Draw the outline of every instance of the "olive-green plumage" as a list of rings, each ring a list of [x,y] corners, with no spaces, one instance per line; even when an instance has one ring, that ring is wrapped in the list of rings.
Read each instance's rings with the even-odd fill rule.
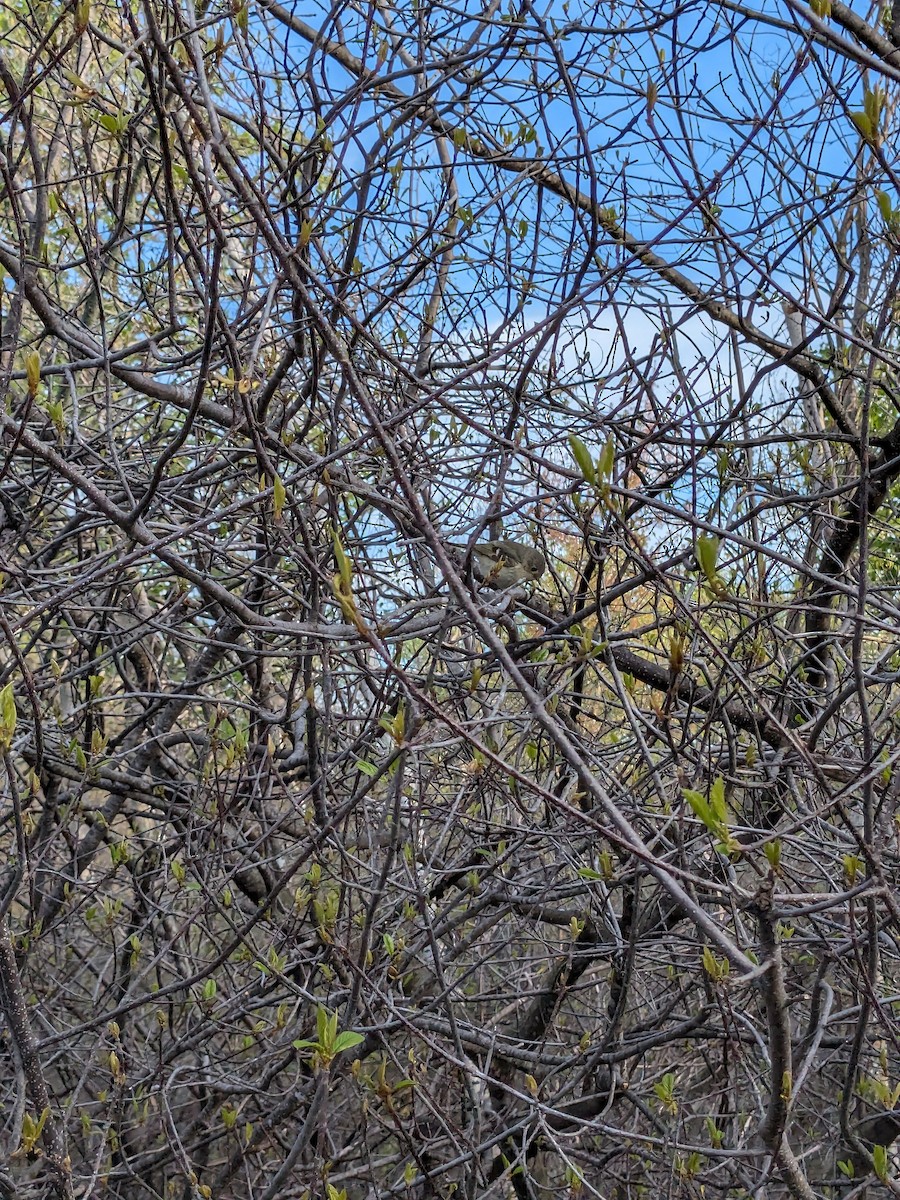
[[[498,540],[476,543],[472,550],[472,562],[474,574],[479,580],[500,589],[519,585],[539,579],[546,569],[546,561],[543,554],[533,546],[509,540]],[[466,547],[452,546],[460,554]]]

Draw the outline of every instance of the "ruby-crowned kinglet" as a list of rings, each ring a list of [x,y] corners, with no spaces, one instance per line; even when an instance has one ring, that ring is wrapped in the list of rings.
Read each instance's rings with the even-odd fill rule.
[[[539,579],[546,569],[546,561],[543,554],[533,546],[509,540],[499,540],[476,543],[472,549],[472,559],[473,571],[477,579],[499,589],[503,589]],[[451,547],[458,553],[464,553],[466,548],[455,545]]]

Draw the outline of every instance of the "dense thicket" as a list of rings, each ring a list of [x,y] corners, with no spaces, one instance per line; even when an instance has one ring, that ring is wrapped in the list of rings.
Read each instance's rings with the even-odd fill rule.
[[[17,0],[0,6],[0,775],[0,1194],[143,1200],[441,1197],[853,1196],[894,1182],[900,982],[897,516],[900,433],[898,94],[900,11],[821,0],[562,3],[312,3]],[[548,568],[537,582],[503,589],[471,547],[498,538],[538,547]]]

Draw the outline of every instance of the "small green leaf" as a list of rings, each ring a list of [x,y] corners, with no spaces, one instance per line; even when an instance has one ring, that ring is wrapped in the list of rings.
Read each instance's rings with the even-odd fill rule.
[[[394,740],[398,745],[402,745],[405,737],[405,711],[401,704],[393,717],[384,716],[379,719],[379,725],[392,736]]]
[[[709,946],[704,946],[702,956],[703,967],[712,980],[718,982],[724,980],[729,975],[729,964],[726,958],[718,959]]]
[[[0,692],[0,750],[5,751],[9,749],[15,734],[17,715],[13,686],[12,682],[8,682]]]
[[[882,105],[882,95],[879,89],[877,88],[872,90],[865,89],[864,94],[864,110],[870,121],[873,129],[877,129],[880,117]]]
[[[333,1045],[333,1054],[337,1055],[343,1051],[355,1047],[364,1041],[364,1037],[360,1033],[349,1030],[345,1030],[338,1034],[335,1039]]]
[[[850,116],[860,134],[865,141],[869,142],[873,141],[874,131],[872,122],[868,114],[864,112],[851,112]]]
[[[335,557],[338,568],[339,579],[344,586],[345,591],[349,593],[352,588],[352,574],[351,563],[344,550],[340,540],[339,531],[333,532],[333,542]]]
[[[277,522],[281,520],[284,505],[286,498],[286,490],[280,477],[277,473],[274,478],[273,497],[273,506],[274,516]]]
[[[329,1011],[325,1006],[317,1005],[316,1019],[318,1039],[321,1046],[326,1047],[329,1045],[329,1038],[330,1016]]]
[[[705,1117],[705,1124],[712,1148],[721,1148],[724,1141],[724,1132],[719,1128],[711,1117]]]
[[[765,856],[769,864],[773,871],[777,871],[781,863],[782,844],[781,839],[776,838],[765,843],[763,848]]]
[[[599,457],[597,467],[597,476],[601,482],[607,482],[611,479],[614,465],[615,455],[615,441],[613,435],[610,434]]]
[[[568,434],[568,440],[571,452],[586,482],[596,486],[597,482],[596,470],[591,455],[583,441],[574,434]]]
[[[852,887],[856,883],[857,879],[864,872],[865,866],[864,859],[856,855],[842,855],[842,861],[845,879],[848,886]]]
[[[715,535],[704,535],[698,535],[696,543],[696,554],[698,562],[707,579],[711,581],[717,577],[716,565],[721,540]]]
[[[590,881],[604,880],[604,874],[589,867],[581,867],[576,871],[579,878]]]
[[[683,797],[686,801],[695,815],[700,819],[707,828],[711,828],[714,822],[709,803],[706,797],[701,793],[692,789],[682,789]]]
[[[701,793],[691,789],[682,789],[682,795],[694,813],[712,835],[720,839],[721,844],[716,848],[729,854],[739,850],[739,846],[731,834],[729,826],[729,813],[726,800],[724,780],[719,776],[712,785],[708,799]]]
[[[659,1082],[654,1085],[654,1091],[662,1107],[672,1115],[676,1115],[678,1111],[678,1105],[675,1095],[676,1077],[674,1073],[666,1073]]]
[[[40,382],[41,363],[40,356],[35,350],[26,355],[25,362],[28,392],[29,396],[33,398],[36,394],[38,390]]]
[[[888,1176],[888,1158],[887,1149],[881,1145],[875,1145],[872,1150],[873,1161],[876,1174],[881,1181],[885,1181]]]
[[[727,823],[728,817],[728,813],[725,795],[724,781],[721,777],[717,777],[710,790],[710,794],[709,799],[711,812],[716,821],[722,824]]]

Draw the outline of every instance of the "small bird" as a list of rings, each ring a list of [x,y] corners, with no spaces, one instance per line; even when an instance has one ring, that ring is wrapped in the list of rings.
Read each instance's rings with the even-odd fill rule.
[[[900,1134],[900,1110],[889,1110],[868,1115],[861,1120],[854,1131],[857,1137],[870,1153],[877,1144],[888,1150]],[[871,1171],[871,1167],[861,1154],[853,1153],[849,1156],[854,1168],[854,1177],[862,1177]]]
[[[500,540],[476,543],[472,549],[472,565],[476,578],[498,589],[503,589],[540,579],[546,569],[546,561],[543,554],[533,546],[509,540]],[[451,548],[459,554],[464,554],[467,548],[451,544]]]

